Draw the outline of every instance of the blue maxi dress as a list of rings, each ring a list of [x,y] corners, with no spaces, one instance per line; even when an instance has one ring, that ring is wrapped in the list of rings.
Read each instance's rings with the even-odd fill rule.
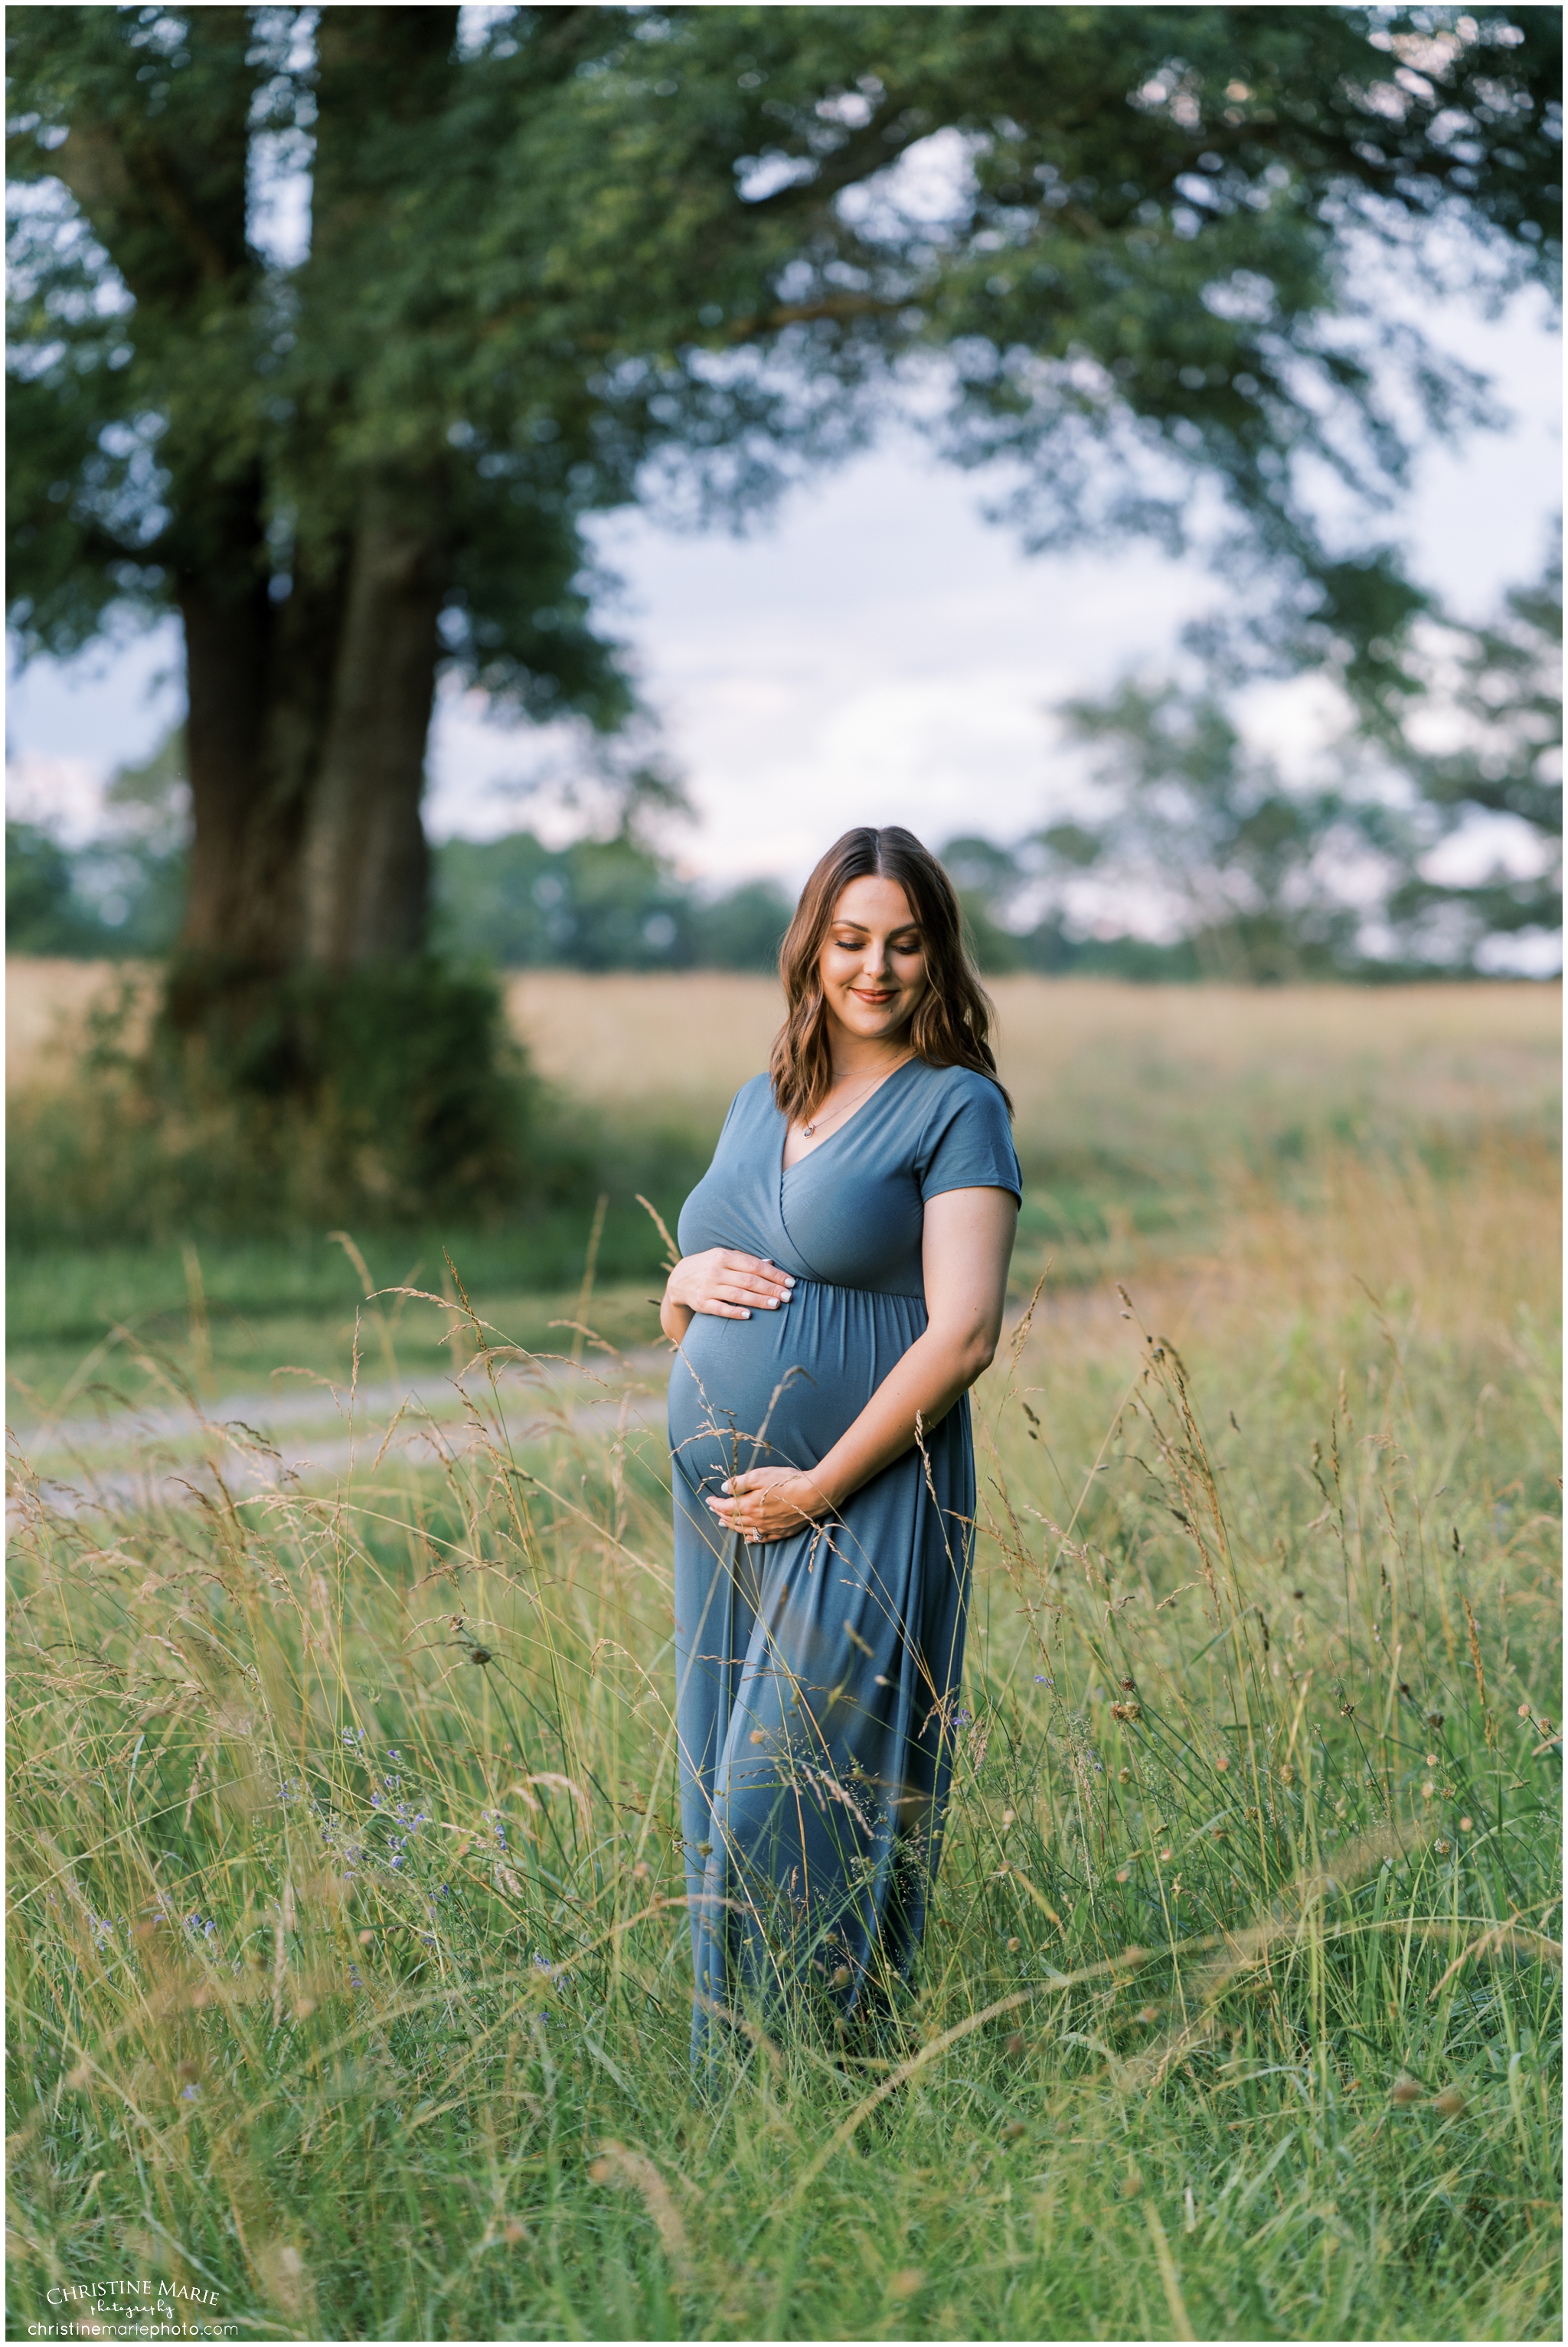
[[[911,1450],[855,1491],[836,1516],[783,1541],[749,1547],[703,1504],[732,1474],[765,1464],[808,1470],[825,1457],[927,1324],[921,1255],[925,1201],[944,1191],[988,1185],[1020,1194],[1020,1173],[1000,1090],[979,1072],[908,1061],[834,1133],[787,1172],[782,1162],[786,1126],[764,1074],[745,1084],[733,1102],[710,1170],[686,1201],[678,1225],[682,1255],[722,1245],[769,1259],[797,1281],[790,1302],[742,1321],[696,1314],[672,1365],[669,1402],[675,1526],[675,1640],[682,1823],[695,1976],[694,2056],[708,2045],[714,2022],[798,2001],[830,2022],[882,2004],[917,1951],[938,1855],[963,1655],[975,1500],[973,1450],[967,1395]]]

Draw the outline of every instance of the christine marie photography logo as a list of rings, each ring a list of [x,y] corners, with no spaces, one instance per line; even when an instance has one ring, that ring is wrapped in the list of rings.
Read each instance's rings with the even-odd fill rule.
[[[238,2336],[238,2325],[221,2321],[219,2291],[196,2283],[159,2279],[114,2277],[110,2279],[56,2283],[45,2291],[47,2312],[27,2325],[26,2337],[36,2340],[220,2340]]]

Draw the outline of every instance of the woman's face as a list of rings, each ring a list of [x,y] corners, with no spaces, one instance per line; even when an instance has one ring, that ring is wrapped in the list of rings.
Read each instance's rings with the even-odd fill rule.
[[[926,991],[927,981],[923,939],[902,888],[891,879],[868,875],[849,883],[839,896],[821,952],[819,969],[829,1014],[852,1035],[866,1040],[894,1040],[907,1024]]]

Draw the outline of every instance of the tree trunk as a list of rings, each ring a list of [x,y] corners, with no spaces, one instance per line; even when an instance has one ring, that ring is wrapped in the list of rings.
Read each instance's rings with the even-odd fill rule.
[[[332,696],[303,842],[302,958],[313,967],[337,973],[416,954],[425,935],[429,856],[419,815],[439,643],[436,625],[449,580],[447,529],[439,483],[397,484],[384,479],[366,490],[354,547]]]
[[[250,570],[254,585],[226,587],[208,576],[182,582],[189,698],[189,754],[194,824],[190,894],[182,940],[182,1027],[200,1022],[200,996],[249,991],[303,967],[335,973],[415,956],[424,941],[429,860],[419,814],[439,642],[436,624],[448,582],[448,545],[439,486],[380,483],[366,490],[351,549],[315,580],[301,579],[284,603],[271,602],[254,542],[247,554],[238,531],[223,575],[230,583]]]
[[[215,545],[211,485],[207,485],[200,565],[181,584],[190,702],[189,741],[194,825],[190,899],[171,1006],[179,1026],[234,1031],[266,1024],[279,982],[306,970],[334,976],[415,956],[425,940],[428,857],[419,814],[439,642],[437,622],[451,575],[447,484],[439,460],[416,474],[366,474],[356,483],[342,531],[329,538],[302,532],[294,549],[291,593],[279,602],[269,595],[264,487],[259,477],[220,492]],[[320,116],[313,178],[312,258],[300,281],[306,313],[320,306],[329,330],[335,289],[362,264],[365,237],[377,235],[388,170],[387,126],[405,123],[411,134],[445,97],[458,17],[453,7],[326,7],[317,36]],[[328,382],[303,433],[327,445],[351,418],[348,383]]]
[[[262,794],[256,805],[246,844],[242,909],[235,938],[241,953],[260,966],[283,969],[298,965],[303,948],[302,858],[311,804],[317,784],[342,634],[348,567],[346,548],[329,548],[313,570],[296,569],[290,596],[274,608]]]
[[[181,580],[188,694],[188,755],[193,822],[189,896],[179,946],[187,994],[203,984],[219,989],[274,978],[300,963],[303,947],[302,866],[309,809],[321,770],[343,622],[347,561],[328,562],[323,577],[297,579],[287,600],[273,602],[264,576],[259,497],[249,531],[236,519],[221,569]]]
[[[185,633],[188,694],[187,741],[194,832],[182,945],[190,952],[204,955],[231,951],[242,920],[247,839],[261,780],[272,615],[264,568],[261,481],[254,477],[238,486],[224,500],[218,560],[179,579],[179,595]]]

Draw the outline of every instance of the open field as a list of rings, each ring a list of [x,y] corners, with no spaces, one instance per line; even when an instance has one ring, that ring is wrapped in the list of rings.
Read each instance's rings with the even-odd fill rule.
[[[1015,979],[998,985],[1003,1072],[1015,1095],[1027,1193],[1015,1272],[1021,1295],[1048,1261],[1058,1287],[1143,1275],[1152,1263],[1218,1245],[1228,1215],[1259,1185],[1305,1197],[1323,1145],[1450,1159],[1487,1133],[1511,1132],[1530,1142],[1556,1130],[1561,1087],[1561,989],[1530,985],[1242,991]],[[128,1204],[141,1221],[159,1161],[145,1133],[121,1165],[80,1165],[82,1150],[112,1155],[115,1128],[92,1140],[93,1100],[71,1105],[87,1014],[128,979],[110,966],[12,959],[6,969],[15,1214],[7,1303],[12,1368],[29,1419],[71,1388],[91,1347],[108,1337],[118,1393],[144,1390],[148,1381],[112,1329],[128,1327],[217,1394],[264,1379],[279,1361],[344,1374],[360,1283],[344,1252],[318,1228],[275,1238],[241,1234],[212,1216],[117,1243],[117,1212]],[[608,1198],[595,1289],[617,1342],[651,1341],[660,1241],[634,1193],[648,1194],[670,1224],[705,1161],[734,1088],[764,1062],[778,1009],[769,980],[714,974],[641,979],[538,971],[509,981],[512,1017],[570,1121],[584,1122],[599,1168],[574,1199],[489,1230],[355,1231],[379,1281],[440,1286],[447,1248],[485,1314],[541,1346],[577,1302],[598,1193]],[[53,1232],[52,1198],[71,1186],[87,1202],[72,1223],[91,1244]]]
[[[1266,989],[1136,987],[1106,980],[1007,978],[989,984],[999,1014],[1001,1073],[1015,1097],[1020,1148],[1026,1159],[1164,1165],[1173,1155],[1195,1173],[1225,1147],[1298,1145],[1311,1134],[1364,1125],[1385,1136],[1425,1126],[1466,1125],[1549,1112],[1560,1081],[1562,996],[1553,985]],[[672,1113],[714,1133],[737,1086],[763,1067],[782,1012],[779,989],[769,979],[718,973],[632,977],[530,971],[508,980],[508,1006],[542,1072],[568,1091],[639,1119]]]
[[[1373,989],[1317,987],[1268,989],[1131,986],[1105,980],[1011,978],[994,981],[1003,1075],[1014,1093],[1024,1154],[1162,1165],[1173,1151],[1189,1170],[1250,1139],[1270,1146],[1361,1122],[1379,1133],[1548,1115],[1560,1081],[1562,998],[1558,986],[1505,983]],[[711,1140],[736,1088],[764,1065],[781,1013],[778,987],[767,978],[725,973],[590,976],[569,970],[518,973],[507,981],[507,1006],[541,1072],[566,1093],[634,1122],[679,1123]],[[11,957],[6,963],[6,1088],[14,1093],[70,1082],[92,1013],[128,989],[144,1005],[152,974],[144,967]]]
[[[528,1278],[505,1233],[365,1239],[366,1279],[341,1244],[65,1254],[22,1267],[26,1340],[12,1549],[11,2285],[13,2325],[49,2319],[48,2287],[127,2270],[203,2291],[241,2337],[1550,2339],[1560,2335],[1560,1628],[1555,991],[1521,988],[1258,996],[1046,986],[999,991],[1033,1198],[1027,1265],[1058,1262],[977,1398],[981,1490],[974,1603],[949,1836],[921,1971],[878,2042],[849,2045],[753,2014],[703,2095],[686,2070],[690,1979],[673,1795],[666,1462],[649,1282]],[[544,1069],[645,1125],[682,1095],[695,1148],[766,1039],[767,989],[750,980],[588,981],[539,975],[515,989]],[[452,1304],[363,1296],[382,1281],[441,1290],[446,1235],[494,1332]]]

